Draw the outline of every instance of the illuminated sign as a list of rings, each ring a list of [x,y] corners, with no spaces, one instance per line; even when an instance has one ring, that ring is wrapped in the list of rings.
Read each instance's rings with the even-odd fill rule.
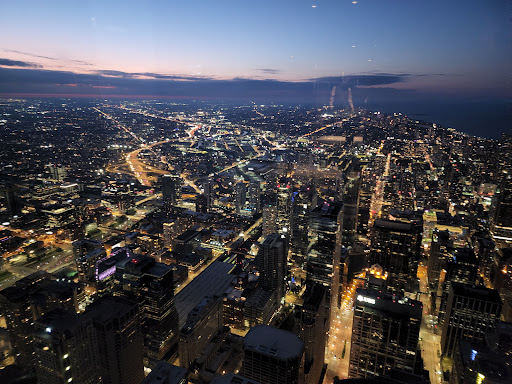
[[[359,301],[365,302],[370,304],[374,304],[376,303],[375,299],[367,297],[360,295],[358,295],[357,298],[358,302]]]
[[[471,354],[471,360],[474,361],[478,352],[476,350],[472,349]]]

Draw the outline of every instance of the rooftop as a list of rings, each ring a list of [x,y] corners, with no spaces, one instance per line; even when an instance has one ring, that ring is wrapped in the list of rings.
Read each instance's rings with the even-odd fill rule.
[[[299,337],[290,332],[265,325],[259,325],[250,329],[244,338],[244,349],[248,349],[261,354],[281,360],[288,360],[296,358],[300,358],[304,350],[304,344],[299,338]]]

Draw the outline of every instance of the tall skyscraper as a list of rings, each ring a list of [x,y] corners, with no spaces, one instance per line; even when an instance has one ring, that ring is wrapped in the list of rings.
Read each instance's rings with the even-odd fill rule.
[[[252,212],[255,213],[259,213],[261,210],[261,190],[259,181],[251,181],[249,184],[249,188],[248,192],[249,196],[249,206]]]
[[[343,221],[343,204],[340,202],[329,202],[325,201],[312,210],[309,231],[309,243],[311,244],[307,259],[307,280],[313,282],[317,282],[326,286],[331,287],[332,281],[334,255],[337,245],[341,246],[341,239],[337,234]]]
[[[7,184],[0,187],[0,191],[3,193],[5,200],[5,205],[7,209],[7,212],[9,216],[13,216],[19,213],[20,209],[20,206],[16,198],[14,191],[14,186],[11,184]]]
[[[235,196],[235,207],[236,213],[240,214],[243,209],[244,209],[246,201],[247,189],[247,185],[243,182],[239,182],[239,183],[235,185],[234,192]]]
[[[33,324],[40,316],[53,309],[65,309],[72,312],[77,312],[82,291],[80,284],[64,281],[58,281],[44,271],[39,271],[16,282],[15,286],[8,287],[0,292],[0,309],[5,317],[7,328],[14,354],[16,364],[27,370],[32,370],[34,366],[34,348],[32,340]]]
[[[174,303],[174,295],[173,270],[171,266],[160,263],[149,257],[138,255],[120,261],[116,266],[115,279],[118,290],[115,295],[123,295],[133,299],[139,303],[143,314],[142,325],[142,331],[144,335],[144,365],[151,368],[160,360],[167,360],[177,352],[178,336],[178,316]]]
[[[353,164],[344,175],[343,196],[342,195],[343,209],[343,221],[342,244],[346,247],[352,247],[357,238],[357,234],[359,210],[360,186],[360,170],[358,164]]]
[[[263,232],[263,237],[266,237],[273,233],[277,233],[278,228],[277,223],[277,207],[274,205],[265,205],[263,208],[262,218]]]
[[[91,319],[95,330],[98,348],[97,355],[98,359],[96,368],[101,378],[101,383],[110,384],[140,384],[144,377],[143,354],[143,335],[141,331],[142,316],[137,303],[118,297],[104,296],[89,306],[84,315]]]
[[[302,308],[299,335],[305,346],[305,362],[304,367],[306,384],[314,384],[318,383],[324,363],[325,350],[327,334],[329,327],[329,318],[327,298],[327,287],[320,284],[315,284],[306,290],[304,297],[304,303]]]
[[[92,321],[85,316],[81,316],[71,312],[55,309],[42,316],[34,323],[33,341],[35,353],[37,378],[39,384],[63,384],[67,383],[96,384],[100,382],[100,373],[98,369],[97,340],[95,331]]]
[[[446,310],[443,325],[441,340],[441,347],[443,356],[453,357],[457,344],[458,340],[467,340],[473,342],[483,342],[485,335],[489,333],[493,333],[500,316],[502,307],[502,302],[497,291],[482,287],[458,283],[455,282],[450,285]]]
[[[242,373],[246,378],[257,381],[262,384],[300,384],[304,383],[304,343],[295,335],[287,331],[264,325],[260,325],[250,329],[244,338],[243,346],[244,354]]]
[[[223,329],[223,301],[220,297],[214,296],[212,297],[206,297],[188,314],[186,323],[180,331],[179,352],[180,365],[185,368],[189,369],[193,363],[200,355],[209,342]]]
[[[279,303],[284,296],[285,292],[285,281],[287,265],[287,248],[284,240],[279,234],[275,233],[266,237],[257,256],[257,263],[260,272],[262,284],[262,288],[267,291],[271,291],[275,292],[277,302]]]
[[[492,219],[492,229],[496,242],[503,245],[510,246],[512,245],[512,188],[510,180],[505,180],[504,184],[499,190],[499,192],[496,196],[494,217]]]
[[[384,268],[384,271],[388,273],[388,291],[391,293],[400,294],[404,291],[412,291],[416,282],[416,273],[420,255],[422,227],[420,223],[395,220],[379,219],[374,224],[371,244],[370,261],[370,265],[378,264]]]
[[[317,196],[314,188],[304,186],[299,191],[293,192],[292,197],[291,233],[291,239],[290,243],[291,253],[291,270],[292,282],[300,286],[305,284],[305,272],[308,248],[309,244],[309,228],[311,216],[311,211],[316,205]]]
[[[210,179],[208,179],[206,183],[205,185],[204,183],[204,195],[206,196],[207,206],[207,210],[209,213],[212,209],[215,201],[216,196],[214,187],[215,185],[214,180]]]
[[[292,203],[291,199],[292,191],[290,180],[283,178],[278,182],[277,187],[277,233],[284,235],[288,240],[289,238],[291,229],[290,226],[291,211]]]
[[[349,376],[354,378],[359,377],[385,376],[392,369],[419,374],[423,368],[418,346],[418,342],[422,313],[422,303],[417,301],[373,290],[357,289],[353,321],[349,369]]]
[[[180,177],[178,176],[168,174],[162,176],[161,180],[162,184],[162,191],[164,206],[167,210],[176,205],[178,200],[180,196],[181,186],[182,182]]]

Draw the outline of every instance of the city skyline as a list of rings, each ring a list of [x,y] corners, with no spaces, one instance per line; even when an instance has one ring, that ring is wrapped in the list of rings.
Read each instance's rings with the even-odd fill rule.
[[[82,2],[78,4],[55,2],[50,5],[34,2],[5,4],[0,31],[7,38],[0,46],[0,96],[63,96],[163,98],[292,103],[328,105],[331,98],[335,105],[349,106],[349,91],[356,107],[413,114],[424,113],[420,105],[432,106],[431,119],[456,128],[479,134],[474,119],[481,124],[488,108],[492,104],[494,138],[504,131],[512,116],[506,103],[510,98],[510,81],[509,68],[512,37],[509,31],[511,10],[506,1],[488,2],[469,1],[463,4],[440,2],[408,2],[352,1],[269,2],[152,2],[143,6],[133,2]],[[463,122],[458,120],[459,110],[446,113],[446,107],[463,106],[473,115]]]

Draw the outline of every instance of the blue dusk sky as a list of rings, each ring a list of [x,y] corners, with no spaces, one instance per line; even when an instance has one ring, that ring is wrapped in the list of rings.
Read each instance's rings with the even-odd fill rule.
[[[420,113],[420,103],[504,102],[511,97],[512,29],[512,6],[509,0],[467,0],[463,1],[413,0],[271,0],[243,0],[123,1],[113,0],[91,1],[20,1],[2,1],[0,14],[0,95],[44,95],[151,96],[216,99],[260,100],[328,104],[331,89],[336,86],[336,104],[345,105],[349,87],[358,106],[374,106],[415,102]]]

